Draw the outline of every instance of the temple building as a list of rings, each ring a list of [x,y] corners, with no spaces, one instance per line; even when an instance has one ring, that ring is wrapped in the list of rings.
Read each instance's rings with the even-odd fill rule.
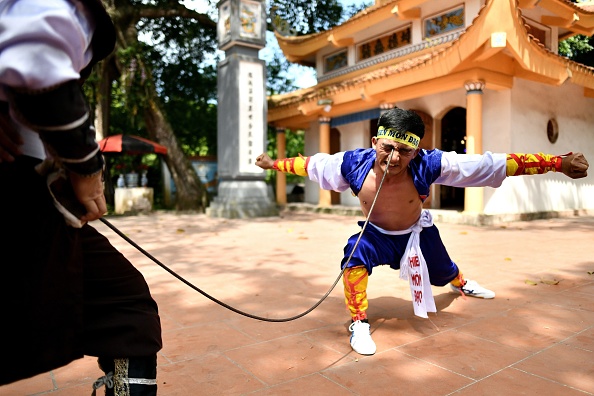
[[[487,151],[503,153],[520,152],[562,154],[579,151],[584,153],[590,163],[594,163],[594,68],[567,59],[557,54],[560,41],[577,34],[591,36],[594,32],[594,2],[578,3],[562,0],[377,0],[374,4],[331,30],[304,36],[276,35],[280,47],[289,62],[315,67],[318,85],[285,94],[268,96],[268,123],[277,129],[279,159],[284,157],[286,134],[298,130],[305,130],[305,156],[321,152],[330,153],[371,146],[380,113],[395,106],[416,111],[424,120],[426,131],[420,147],[473,154]],[[559,215],[564,213],[589,214],[594,213],[594,170],[588,177],[576,180],[551,172],[543,176],[508,177],[500,188],[458,188],[434,185],[425,207],[441,212],[454,212],[468,215],[475,219],[516,219]],[[335,206],[358,207],[358,199],[348,191],[341,193],[320,190],[317,184],[306,180],[304,200],[318,208]],[[277,185],[277,204],[286,204],[284,175],[278,173]]]

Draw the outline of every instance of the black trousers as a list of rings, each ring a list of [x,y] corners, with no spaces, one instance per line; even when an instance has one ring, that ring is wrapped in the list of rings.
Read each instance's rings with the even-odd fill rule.
[[[0,311],[1,318],[0,339],[3,343],[0,361],[0,385],[37,375],[67,364],[85,355],[121,358],[151,356],[162,348],[161,329],[157,306],[141,273],[98,232],[88,224],[79,230],[69,227],[54,207],[43,178],[34,171],[35,160],[21,156],[15,163],[0,163],[0,226],[3,232],[0,238]]]

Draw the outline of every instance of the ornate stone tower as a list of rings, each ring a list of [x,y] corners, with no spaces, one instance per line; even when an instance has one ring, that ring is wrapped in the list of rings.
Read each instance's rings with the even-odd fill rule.
[[[278,211],[273,198],[272,188],[265,184],[265,172],[254,164],[258,155],[266,150],[266,118],[267,108],[265,91],[266,77],[265,63],[258,56],[258,51],[264,47],[266,42],[266,19],[265,2],[257,0],[224,0],[219,2],[218,39],[219,49],[225,51],[225,59],[218,64],[218,141],[217,161],[219,186],[217,195],[206,212],[212,217],[239,218],[260,217],[277,215]]]

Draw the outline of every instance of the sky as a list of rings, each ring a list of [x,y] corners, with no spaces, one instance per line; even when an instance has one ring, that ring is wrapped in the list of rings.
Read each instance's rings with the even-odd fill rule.
[[[291,65],[287,73],[295,81],[295,85],[299,88],[307,88],[317,84],[315,69],[294,64]],[[202,13],[208,13],[213,20],[218,20],[218,16],[215,8],[214,13],[211,8],[210,12],[207,0],[187,0],[182,3],[187,7]],[[259,52],[259,57],[264,60],[270,60],[275,50],[281,52],[273,33],[267,32],[267,46]],[[361,0],[339,0],[344,7],[347,7],[352,4],[360,5],[366,1]],[[224,58],[224,54],[221,53],[219,57]],[[369,4],[370,0],[367,1]]]

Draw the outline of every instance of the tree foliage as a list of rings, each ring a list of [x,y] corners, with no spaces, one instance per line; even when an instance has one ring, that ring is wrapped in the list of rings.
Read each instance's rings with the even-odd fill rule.
[[[214,22],[203,16],[201,21],[194,17],[188,18],[184,11],[159,18],[154,18],[146,16],[140,19],[138,25],[138,35],[151,45],[144,44],[141,54],[150,66],[155,86],[167,118],[175,121],[174,132],[184,154],[191,156],[204,155],[216,155],[216,82],[217,78],[216,65],[216,31],[213,27]],[[155,7],[176,9],[178,1],[156,1]]]
[[[275,52],[272,59],[268,61],[266,65],[267,85],[267,95],[271,95],[289,92],[296,89],[295,82],[292,75],[288,74],[287,71],[291,65],[283,55],[279,52]]]
[[[343,6],[336,0],[270,0],[270,11],[271,21],[277,28],[283,24],[287,28],[280,34],[301,35],[306,35],[327,30],[335,26],[341,21],[343,14]],[[290,21],[289,23],[285,25],[286,21]]]
[[[559,54],[579,63],[594,67],[594,36],[589,37],[582,35],[576,35],[564,40],[559,43]]]

